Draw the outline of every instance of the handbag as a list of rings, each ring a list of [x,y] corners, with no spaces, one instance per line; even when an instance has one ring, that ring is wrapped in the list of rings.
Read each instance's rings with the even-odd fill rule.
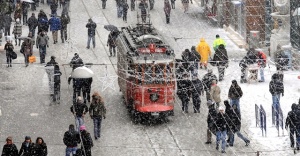
[[[36,57],[32,55],[33,56],[29,56],[29,63],[37,62],[36,61]]]
[[[16,59],[17,57],[17,56],[16,52],[12,51],[10,54],[12,59]]]

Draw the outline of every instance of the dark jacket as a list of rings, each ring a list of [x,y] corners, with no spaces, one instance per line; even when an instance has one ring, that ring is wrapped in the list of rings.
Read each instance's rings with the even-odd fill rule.
[[[241,88],[238,84],[232,84],[230,87],[228,94],[228,97],[231,99],[238,99],[242,97],[243,96],[243,92]]]
[[[96,27],[97,27],[96,23],[92,21],[86,24],[86,28],[88,28],[88,36],[95,36]]]
[[[276,78],[275,74],[274,76],[273,74],[272,79],[269,84],[269,91],[272,95],[277,94],[282,94],[280,93],[284,94],[284,86],[282,80],[281,82],[279,78]]]
[[[229,128],[228,126],[228,131],[232,131],[234,133],[240,131],[241,125],[241,117],[240,113],[236,107],[235,109],[231,107],[229,108],[226,107],[226,113],[228,116],[229,117],[228,124]]]
[[[93,141],[91,137],[90,133],[85,130],[81,130],[83,131],[79,131],[81,132],[82,144],[83,145],[85,149],[89,149],[93,147]]]
[[[58,63],[54,60],[56,59],[52,59],[48,62],[47,62],[46,66],[51,66],[58,65]]]
[[[47,146],[43,139],[40,137],[38,137],[37,140],[39,139],[42,139],[42,143],[40,144],[37,143],[37,141],[36,142],[33,146],[32,151],[31,150],[32,154],[31,156],[47,156],[48,152],[47,151]]]
[[[254,52],[252,52],[248,51],[246,56],[240,61],[239,66],[242,68],[244,68],[249,67],[247,66],[253,64],[257,62],[258,56],[255,55]]]
[[[202,59],[201,58],[200,54],[196,51],[196,47],[194,46],[192,46],[191,49],[191,60],[194,61],[198,62]]]
[[[145,3],[141,2],[140,4],[139,2],[139,9],[141,9],[141,14],[142,16],[146,16],[147,12],[148,5],[145,1]]]
[[[216,120],[217,114],[216,108],[215,110],[213,103],[212,105],[208,106],[209,110],[208,111],[207,120],[208,128],[210,129],[214,127],[215,127]]]
[[[97,117],[104,117],[105,119],[106,115],[106,109],[104,105],[104,103],[103,103],[96,98],[93,98],[92,102],[89,109],[89,113],[92,118]]]
[[[171,11],[171,6],[168,0],[167,3],[165,0],[164,5],[164,11],[166,15],[170,15]]]
[[[202,79],[203,85],[204,85],[204,89],[205,91],[209,91],[211,87],[212,81],[212,80],[216,80],[217,82],[217,78],[216,75],[215,75],[212,73],[207,73],[207,75],[206,73]]]
[[[289,129],[294,129],[294,130],[296,129],[297,117],[297,109],[298,109],[296,104],[292,104],[292,110],[288,112],[287,118],[286,119],[285,126],[291,128]]]
[[[78,56],[74,56],[71,61],[70,64],[73,69],[73,70],[77,68],[78,67],[84,66],[83,65],[83,60],[77,55]]]
[[[191,92],[193,96],[193,97],[195,96],[199,96],[199,98],[201,94],[204,90],[203,86],[202,81],[197,78],[197,79],[191,81]]]
[[[28,13],[29,3],[25,2],[22,2],[22,13],[23,15],[27,15]]]
[[[3,21],[4,19],[3,24],[4,22],[3,26],[6,28],[7,28],[11,26],[11,22],[13,21],[10,15],[8,14],[4,16]]]
[[[34,143],[30,142],[28,142],[24,141],[21,146],[19,153],[20,156],[22,155],[23,156],[31,156],[31,152],[34,145]]]
[[[224,66],[228,64],[228,58],[227,51],[222,43],[215,52],[215,53],[213,57],[213,61],[215,62],[211,62],[215,65],[218,66]]]
[[[67,28],[67,24],[71,23],[70,22],[70,17],[67,15],[63,16],[61,18],[61,29],[66,29]]]
[[[28,21],[27,21],[29,29],[31,30],[36,29],[36,28],[38,25],[38,21],[35,16],[30,16],[32,17],[28,18]]]
[[[6,144],[3,146],[2,155],[0,156],[20,156],[18,154],[18,150],[15,144]]]
[[[177,81],[177,94],[180,99],[189,100],[189,99],[191,92],[191,82],[190,80],[186,80],[185,79]]]
[[[229,119],[228,115],[224,112],[224,114],[222,114],[219,112],[216,117],[216,131],[224,131],[228,129],[228,123]]]
[[[82,102],[77,102],[72,106],[70,108],[71,112],[77,116],[77,117],[81,117],[88,112],[88,108],[87,105]],[[75,108],[75,112],[74,110]]]
[[[130,6],[126,3],[124,3],[123,6],[123,15],[127,15],[129,7]]]
[[[74,130],[76,129],[70,129],[64,133],[63,141],[66,146],[69,147],[77,147],[77,144],[81,142],[79,133],[76,131]]]

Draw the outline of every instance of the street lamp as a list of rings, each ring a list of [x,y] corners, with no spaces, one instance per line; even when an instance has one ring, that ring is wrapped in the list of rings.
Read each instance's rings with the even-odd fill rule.
[[[298,39],[297,48],[300,49],[300,7],[296,8],[293,14],[293,17],[296,24],[298,30],[298,34],[297,35]]]

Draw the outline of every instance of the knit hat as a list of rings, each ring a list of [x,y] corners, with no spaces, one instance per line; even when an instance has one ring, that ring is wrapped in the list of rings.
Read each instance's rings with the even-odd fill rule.
[[[85,130],[86,130],[86,129],[85,125],[81,125],[83,126],[80,126],[80,131]]]
[[[26,140],[31,140],[31,137],[30,136],[26,136],[25,139]]]

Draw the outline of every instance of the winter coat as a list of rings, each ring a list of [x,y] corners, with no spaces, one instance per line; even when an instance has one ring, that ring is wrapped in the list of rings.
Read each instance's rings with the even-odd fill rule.
[[[101,100],[97,98],[93,98],[92,102],[89,109],[89,113],[92,118],[99,117],[104,117],[105,119],[106,115],[106,109],[103,102],[99,101]]]
[[[46,35],[45,34],[43,35],[39,34],[41,35],[38,35],[36,41],[36,45],[37,47],[42,46],[48,45],[48,43],[49,37]]]
[[[284,86],[283,82],[276,78],[275,80],[272,75],[272,79],[269,84],[269,92],[273,95],[278,94],[282,94],[280,93],[284,94]]]
[[[93,78],[83,78],[82,81],[82,91],[85,92],[90,92],[92,81],[93,83]]]
[[[141,2],[140,4],[139,2],[139,9],[141,9],[141,14],[142,16],[146,16],[147,12],[148,5],[145,1],[145,3]]]
[[[70,108],[71,112],[77,116],[77,117],[81,117],[88,112],[88,108],[87,105],[82,102],[80,103],[81,102],[77,102],[72,106]],[[75,108],[75,112],[74,110]]]
[[[124,3],[123,6],[123,15],[127,15],[129,7],[130,6],[126,3]]]
[[[164,4],[164,11],[166,15],[170,15],[171,11],[171,6],[169,1],[165,1]]]
[[[243,92],[241,88],[238,84],[232,84],[230,87],[228,94],[228,97],[231,99],[238,99],[242,97],[243,96]]]
[[[13,29],[13,34],[19,36],[22,34],[22,26],[21,22],[16,22]]]
[[[55,65],[54,68],[54,84],[55,84],[57,85],[61,83],[60,77],[62,74],[60,71],[60,69],[58,65]]]
[[[31,30],[36,29],[36,28],[38,25],[38,21],[35,16],[31,16],[28,20],[27,22],[28,24],[29,29]]]
[[[228,65],[228,58],[227,51],[224,46],[224,45],[221,44],[215,52],[214,56],[213,57],[213,61],[215,61],[210,64],[214,65],[213,64],[217,66],[224,66]]]
[[[88,27],[88,36],[95,36],[96,27],[97,27],[96,23],[92,22],[89,22],[86,26],[87,29]]]
[[[54,66],[59,64],[53,59],[52,59],[48,62],[47,62],[46,66]]]
[[[108,35],[108,39],[107,44],[111,47],[116,47],[116,40],[117,36],[116,36],[111,33]]]
[[[71,61],[70,63],[72,68],[73,68],[73,70],[77,68],[78,67],[84,66],[82,65],[84,64],[82,59],[78,56],[74,56]]]
[[[11,25],[12,19],[10,15],[8,14],[4,16],[3,21],[4,19],[3,23],[5,23],[2,25],[6,28],[10,27]]]
[[[202,80],[204,87],[205,92],[206,91],[210,91],[212,82],[212,80],[216,80],[217,82],[217,78],[216,75],[215,75],[211,73],[207,73],[207,75],[206,73],[202,79]]]
[[[15,144],[5,144],[3,147],[2,151],[2,155],[0,156],[20,156],[18,154],[18,150]]]
[[[204,90],[203,87],[202,81],[197,78],[197,79],[191,81],[191,92],[193,96],[193,97],[195,96],[199,96],[200,98],[200,96]]]
[[[215,125],[216,127],[216,131],[224,131],[228,129],[228,121],[230,120],[227,114],[224,112],[224,114],[223,114],[219,112],[216,117],[216,121]]]
[[[4,50],[6,50],[6,55],[8,58],[8,55],[11,55],[11,51],[12,53],[14,48],[12,44],[13,43],[9,43],[7,42],[4,47]]]
[[[297,105],[295,104],[292,105],[292,110],[288,112],[287,119],[286,117],[285,127],[289,127],[290,129],[294,129],[295,131],[296,127],[296,123],[300,121],[297,121]]]
[[[224,40],[220,38],[216,38],[213,43],[213,49],[216,51],[218,49],[219,45],[223,44],[225,49],[226,45],[226,44]]]
[[[281,53],[277,55],[276,54],[276,58],[275,60],[276,66],[278,70],[283,70],[284,68],[284,67],[288,66],[289,60],[288,56],[286,55],[282,52],[283,53]]]
[[[48,22],[48,18],[47,15],[43,12],[39,12],[38,17],[38,21],[40,21],[42,19],[46,19]]]
[[[49,23],[50,27],[50,31],[57,31],[61,29],[61,22],[59,18],[57,17],[52,17],[51,19],[50,17]]]
[[[81,134],[82,144],[85,149],[91,149],[93,146],[93,141],[91,137],[90,133],[85,130],[83,130],[79,132],[81,132]]]
[[[14,19],[16,20],[17,19],[21,20],[22,14],[22,9],[21,8],[17,8],[14,13]]]
[[[221,102],[220,94],[221,92],[220,87],[216,84],[212,85],[211,84],[210,94],[213,101],[217,103]]]
[[[32,48],[32,42],[27,39],[22,43],[21,47],[20,52],[27,55],[32,55],[31,46]]]
[[[58,7],[58,4],[56,3],[52,3],[50,6],[50,8],[52,12],[56,12]]]
[[[237,110],[239,109],[227,108],[226,109],[226,114],[227,114],[229,118],[228,123],[228,131],[232,131],[234,133],[240,131],[241,125],[241,116],[239,111]]]
[[[80,134],[76,131],[74,129],[70,129],[64,133],[63,141],[66,146],[69,147],[77,147],[78,143],[82,142],[81,141],[80,138]]]
[[[61,30],[66,29],[67,28],[67,24],[71,23],[70,22],[70,18],[67,14],[66,16],[62,16],[61,19]]]
[[[28,13],[29,3],[25,2],[22,2],[22,13],[23,15],[27,15]]]
[[[35,143],[33,146],[32,151],[31,149],[31,153],[32,155],[30,156],[47,156],[48,152],[47,154],[47,147],[46,143],[39,144]]]
[[[250,65],[253,64],[257,62],[258,56],[257,56],[250,51],[248,51],[246,56],[240,61],[239,66],[242,68],[247,68],[249,64]]]
[[[201,42],[197,45],[196,50],[200,55],[201,57],[201,63],[207,63],[207,62],[209,58],[210,55],[211,57],[211,51],[209,46],[205,40],[205,39],[202,38],[200,41]]]
[[[191,82],[190,80],[186,80],[185,79],[177,81],[177,94],[180,99],[188,100],[189,102],[189,99],[191,91]]]
[[[34,143],[30,142],[32,141],[28,142],[24,141],[21,146],[19,153],[20,156],[22,155],[23,156],[31,156],[31,152],[34,145]]]

